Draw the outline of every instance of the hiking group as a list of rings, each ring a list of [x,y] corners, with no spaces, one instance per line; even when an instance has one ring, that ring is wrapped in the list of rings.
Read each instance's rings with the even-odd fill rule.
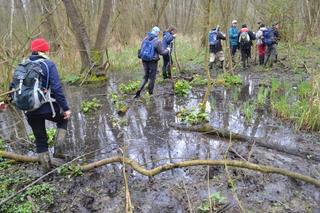
[[[241,55],[241,61],[244,68],[248,66],[249,58],[251,58],[251,50],[253,45],[253,41],[257,39],[256,44],[258,52],[260,65],[267,65],[269,62],[271,67],[277,60],[277,46],[279,38],[279,23],[273,23],[272,28],[268,28],[262,23],[258,21],[259,28],[256,34],[248,28],[244,23],[240,29],[237,28],[237,20],[232,20],[231,26],[228,30],[230,52],[232,59],[233,63],[236,63],[235,57],[238,50],[240,51]],[[216,59],[220,60],[218,64],[220,68],[223,68],[224,60],[225,59],[224,54],[221,43],[221,40],[226,40],[225,34],[221,32],[219,26],[212,28],[208,35],[210,56],[209,61],[209,68],[212,69]]]
[[[21,62],[14,71],[13,79],[10,86],[11,91],[9,97],[10,101],[18,108],[24,111],[28,122],[32,130],[35,137],[36,150],[44,172],[48,172],[53,166],[61,165],[66,158],[64,151],[64,144],[66,133],[68,120],[71,114],[59,77],[57,68],[55,64],[48,56],[50,48],[48,41],[42,38],[38,38],[31,41],[31,53],[29,57]],[[173,42],[176,37],[177,29],[171,25],[164,33],[162,41],[160,40],[159,35],[161,31],[159,27],[155,26],[151,31],[147,33],[141,44],[138,54],[138,58],[142,60],[144,71],[144,75],[140,86],[134,98],[140,97],[142,90],[149,81],[147,89],[149,94],[153,95],[157,71],[158,63],[161,54],[163,57],[162,75],[164,79],[172,78],[171,70],[173,62],[171,53],[174,47]],[[253,44],[252,40],[257,40],[257,46],[260,65],[265,65],[270,61],[271,64],[277,60],[277,54],[276,47],[279,36],[277,23],[273,25],[273,28],[266,28],[264,24],[260,23],[258,32],[255,35],[244,23],[239,31],[237,27],[237,21],[233,19],[232,24],[228,32],[230,44],[231,55],[234,61],[237,50],[240,49],[242,61],[244,67],[248,66],[248,60],[251,56],[251,48]],[[223,68],[225,59],[221,41],[226,39],[226,35],[220,31],[220,27],[218,26],[209,31],[209,53],[210,51],[209,66],[211,70],[215,61],[219,61],[219,67]],[[54,152],[52,157],[48,150],[48,137],[45,125],[46,120],[55,122],[57,127],[54,146]],[[1,102],[0,107],[4,107]]]

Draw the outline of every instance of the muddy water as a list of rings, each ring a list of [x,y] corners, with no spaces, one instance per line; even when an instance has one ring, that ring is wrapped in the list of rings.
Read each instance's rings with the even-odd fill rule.
[[[200,89],[196,89],[185,99],[181,99],[169,94],[172,90],[170,82],[166,84],[157,86],[156,95],[142,102],[135,102],[124,117],[118,117],[109,96],[103,95],[117,90],[117,84],[132,77],[125,74],[112,74],[109,82],[105,85],[94,87],[90,86],[81,88],[68,86],[65,89],[73,114],[69,124],[66,152],[71,156],[77,156],[95,150],[99,150],[85,160],[92,161],[120,154],[120,149],[129,157],[150,169],[165,163],[170,163],[193,159],[222,159],[228,147],[228,141],[220,138],[210,137],[203,134],[179,131],[169,127],[169,123],[177,121],[176,114],[182,107],[190,108],[196,106],[204,92]],[[209,192],[219,192],[225,197],[230,208],[226,212],[236,212],[240,211],[227,179],[225,170],[221,168],[193,167],[195,168],[178,169],[163,173],[153,178],[147,178],[127,168],[132,201],[136,212],[188,212],[190,207],[197,212],[201,202],[207,199]],[[254,114],[252,121],[248,124],[244,119],[240,109],[243,103],[248,100],[254,98],[260,80],[249,75],[243,75],[245,82],[243,87],[234,89],[216,88],[212,91],[208,105],[208,109],[210,116],[210,122],[213,126],[226,129],[253,137],[264,138],[271,143],[276,143],[286,146],[295,146],[304,137],[308,137],[297,132],[273,118],[267,110]],[[320,201],[320,194],[318,189],[310,185],[294,181],[288,178],[276,175],[264,175],[249,171],[228,169],[229,173],[235,182],[237,193],[244,208],[256,212],[263,208],[268,212],[305,212],[309,209],[316,210]],[[61,177],[56,177],[53,183],[58,182],[64,197],[52,209],[53,213],[62,210],[66,212],[123,212],[124,202],[123,183],[120,165],[109,165],[69,181],[61,181]],[[320,167],[318,163],[255,146],[251,149],[245,142],[237,142],[232,146],[234,151],[227,156],[232,159],[248,159],[249,155],[252,162],[276,166],[319,178]],[[4,113],[0,113],[1,136],[8,141],[14,141],[25,136],[30,130],[26,123],[18,119],[16,112],[11,111]],[[99,111],[89,114],[83,114],[80,109],[81,102],[97,96],[103,106]],[[124,120],[127,124],[123,124],[119,120]],[[47,126],[54,126],[49,122]],[[217,205],[217,209],[223,207]]]

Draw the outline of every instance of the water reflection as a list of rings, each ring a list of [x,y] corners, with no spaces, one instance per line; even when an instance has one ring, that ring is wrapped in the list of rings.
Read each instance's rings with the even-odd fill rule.
[[[170,95],[152,97],[143,103],[138,102],[133,105],[124,118],[128,121],[128,126],[120,125],[116,121],[121,119],[115,112],[114,107],[108,96],[97,96],[103,105],[101,109],[91,114],[83,114],[80,108],[81,102],[92,98],[97,94],[105,94],[116,91],[119,84],[118,77],[114,76],[107,84],[100,87],[78,87],[66,86],[65,91],[73,112],[69,125],[66,150],[71,156],[78,156],[93,150],[102,149],[91,156],[92,160],[105,158],[119,153],[116,149],[121,148],[126,155],[149,168],[153,168],[164,163],[175,162],[188,159],[222,158],[227,143],[218,139],[210,138],[201,134],[179,131],[169,127],[169,123],[177,121],[176,112],[180,111],[182,107],[189,108],[196,107],[204,95],[200,92],[191,93],[188,98],[183,99]],[[295,146],[296,135],[287,127],[274,128],[275,123],[272,117],[265,111],[254,113],[252,122],[246,123],[241,111],[241,107],[244,102],[254,98],[257,88],[256,82],[247,78],[245,85],[241,88],[227,89],[223,87],[214,88],[210,94],[208,103],[210,107],[210,124],[218,128],[226,129],[252,137],[259,137],[274,143],[279,143],[284,146]],[[30,130],[26,123],[19,120],[11,109],[6,112],[0,113],[0,134],[3,139],[12,141],[25,137]],[[47,126],[53,126],[50,122]]]

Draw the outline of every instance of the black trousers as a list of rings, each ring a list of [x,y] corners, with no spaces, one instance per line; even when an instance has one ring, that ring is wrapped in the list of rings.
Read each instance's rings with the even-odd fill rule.
[[[35,136],[36,150],[37,153],[40,153],[48,151],[48,138],[45,125],[45,120],[47,120],[55,122],[57,126],[57,128],[67,129],[67,126],[68,120],[63,118],[64,116],[60,112],[56,112],[56,116],[52,119],[52,113],[41,114],[35,115],[30,115],[26,114],[27,118],[27,120],[32,129],[34,136]]]
[[[248,64],[248,58],[252,57],[251,56],[251,49],[249,48],[241,48],[241,58],[243,65],[243,67],[246,67]]]
[[[149,62],[143,61],[144,72],[144,76],[142,81],[141,84],[139,91],[143,91],[142,90],[149,80],[148,89],[149,94],[153,94],[154,86],[156,78],[157,69],[158,61],[153,61]]]
[[[231,45],[230,47],[231,53],[232,58],[235,54],[238,48],[238,45]]]
[[[162,70],[163,78],[165,79],[167,78],[171,78],[171,71],[172,59],[171,55],[167,54],[168,55],[163,55],[163,63]]]

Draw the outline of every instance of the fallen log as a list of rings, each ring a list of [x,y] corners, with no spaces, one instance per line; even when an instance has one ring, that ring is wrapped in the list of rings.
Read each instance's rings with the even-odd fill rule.
[[[259,138],[255,137],[254,138],[241,134],[232,132],[227,130],[219,129],[214,127],[209,124],[198,125],[192,126],[188,126],[181,124],[174,123],[170,123],[169,126],[179,130],[187,131],[198,132],[211,135],[215,135],[223,138],[230,139],[230,137],[235,140],[245,141],[250,142],[254,142],[259,146],[285,153],[291,155],[298,156],[306,159],[315,161],[320,162],[320,149],[315,147],[309,147],[304,144],[299,144],[295,147],[282,146],[276,143],[268,142],[263,138]]]
[[[269,173],[278,174],[300,180],[314,185],[320,188],[320,180],[304,175],[279,168],[251,163],[245,161],[231,160],[192,160],[165,164],[152,169],[147,169],[140,165],[135,161],[131,159],[121,156],[111,157],[81,166],[82,171],[87,171],[106,165],[114,163],[119,163],[129,165],[133,169],[139,173],[143,175],[151,177],[159,174],[166,171],[177,168],[181,168],[195,166],[202,166],[206,165],[213,166],[226,166],[238,168],[242,168],[260,172],[263,173]],[[18,161],[29,162],[35,162],[39,159],[36,157],[25,156],[4,151],[0,151],[0,156]]]

